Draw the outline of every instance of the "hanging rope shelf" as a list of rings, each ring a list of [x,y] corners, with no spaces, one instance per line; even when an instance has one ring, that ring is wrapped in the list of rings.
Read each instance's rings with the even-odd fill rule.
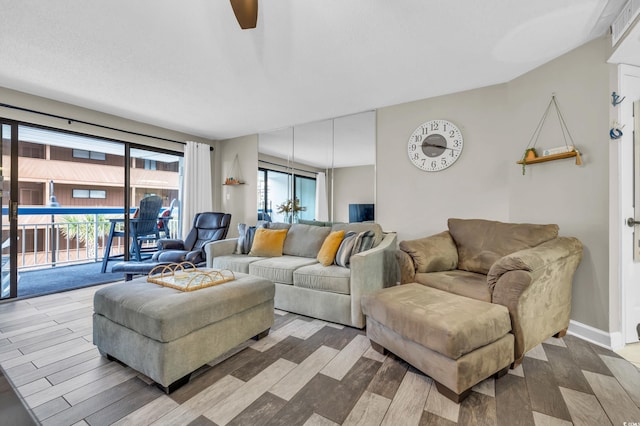
[[[223,185],[241,185],[245,183],[242,179],[241,174],[239,161],[238,154],[236,154],[233,161],[231,169],[227,176]]]
[[[522,159],[515,163],[521,164],[523,169],[523,176],[525,173],[525,166],[529,164],[533,164],[562,159],[576,157],[576,165],[582,165],[580,153],[576,147],[556,100],[555,95],[552,95],[551,99],[526,148]],[[565,146],[551,149],[544,150],[544,155],[538,157],[535,147],[551,107],[554,107],[558,118]]]

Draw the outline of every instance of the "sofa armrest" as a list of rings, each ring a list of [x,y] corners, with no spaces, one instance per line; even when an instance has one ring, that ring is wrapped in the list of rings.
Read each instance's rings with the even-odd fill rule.
[[[502,258],[492,265],[487,277],[489,287],[492,292],[492,302],[506,306],[510,313],[515,341],[516,362],[529,350],[547,338],[567,328],[569,324],[573,276],[582,258],[582,243],[573,237],[558,237],[534,247],[513,253]]]
[[[206,261],[206,267],[211,268],[214,257],[219,256],[230,255],[234,253],[237,246],[238,238],[230,238],[228,239],[213,241],[205,244],[203,248],[205,253]]]
[[[400,284],[403,284],[415,282],[415,274],[416,272],[414,262],[409,254],[402,250],[396,250],[395,254],[399,269],[400,280]]]
[[[365,324],[364,314],[363,316],[360,303],[361,296],[398,284],[400,278],[398,264],[395,255],[397,248],[397,233],[386,233],[383,238],[380,244],[369,250],[357,254],[351,257],[350,262],[350,267],[351,271],[350,280],[352,324],[357,327],[363,328]]]

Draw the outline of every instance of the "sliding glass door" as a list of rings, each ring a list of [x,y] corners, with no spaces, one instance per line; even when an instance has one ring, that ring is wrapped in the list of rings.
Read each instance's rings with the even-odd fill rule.
[[[142,198],[148,195],[159,195],[162,199],[161,214],[158,218],[158,236],[180,238],[180,202],[182,194],[182,153],[20,123],[0,119],[2,142],[0,170],[2,181],[2,256],[0,264],[2,283],[1,298],[26,297],[115,280],[109,273],[114,262],[103,262],[104,257],[125,260],[130,258],[129,229],[129,217],[133,216]],[[117,226],[121,236],[109,239],[111,226]],[[44,284],[64,280],[64,289]],[[83,266],[82,274],[71,269]],[[97,265],[94,272],[90,264]]]

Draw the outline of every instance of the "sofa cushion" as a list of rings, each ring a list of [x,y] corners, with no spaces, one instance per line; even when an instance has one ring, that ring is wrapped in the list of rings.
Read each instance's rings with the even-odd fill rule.
[[[227,269],[236,272],[249,273],[249,264],[250,264],[256,261],[265,259],[264,257],[260,257],[244,255],[240,254],[233,254],[229,255],[215,256],[212,261],[212,268],[219,269]]]
[[[378,223],[370,222],[360,222],[356,223],[336,223],[331,226],[331,231],[344,230],[346,234],[351,231],[358,233],[358,234],[362,232],[372,230],[375,235],[373,248],[374,247],[378,246],[384,237],[384,234],[382,228]]]
[[[485,274],[487,274],[491,267],[497,260],[506,255],[524,249],[536,246],[558,236],[558,225],[552,224],[547,225],[508,223],[478,219],[452,219],[448,220],[449,231],[458,249],[458,269]]]
[[[451,293],[487,302],[492,302],[492,295],[485,275],[461,270],[453,270],[449,271],[424,273],[416,273],[414,278],[417,283]]]
[[[257,228],[252,246],[249,255],[252,256],[256,256],[273,257],[282,256],[284,242],[288,231],[285,229],[281,229],[273,230],[275,229]]]
[[[290,226],[284,245],[283,252],[284,255],[307,257],[315,260],[324,241],[331,231],[330,227],[320,227],[311,225],[297,224],[297,223]]]
[[[293,285],[293,274],[296,269],[308,265],[317,263],[315,258],[312,259],[303,257],[283,255],[285,256],[262,259],[249,264],[249,274],[262,277],[277,283]]]
[[[264,227],[268,229],[290,229],[291,225],[292,224],[281,222],[264,222]]]
[[[318,262],[324,266],[328,266],[334,263],[335,257],[336,254],[344,237],[345,232],[343,230],[339,231],[331,232],[325,239],[317,256]]]
[[[293,275],[293,285],[297,287],[343,294],[350,294],[350,269],[335,265],[323,266],[320,263],[302,267],[296,270]]]
[[[420,273],[436,272],[456,269],[458,262],[458,254],[456,246],[448,231],[446,231],[424,238],[413,240],[404,240],[399,243],[399,249],[410,255],[415,266],[415,272]]]

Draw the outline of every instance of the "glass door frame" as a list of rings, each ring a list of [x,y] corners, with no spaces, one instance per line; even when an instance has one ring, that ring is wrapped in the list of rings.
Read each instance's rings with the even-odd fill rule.
[[[7,178],[10,180],[9,191],[9,198],[7,204],[7,216],[9,223],[9,262],[10,276],[9,297],[2,299],[0,294],[0,300],[6,300],[15,299],[17,296],[18,273],[17,269],[18,253],[18,247],[17,243],[18,237],[18,218],[17,213],[18,203],[15,198],[18,196],[18,137],[19,122],[12,120],[0,118],[0,135],[3,141],[6,136],[3,131],[5,125],[10,127],[10,134],[8,138],[10,142],[10,151],[9,155],[10,167],[10,176],[4,176],[5,167],[2,163],[2,149],[0,146],[0,163],[1,171],[0,176],[3,182],[1,195],[4,199],[4,182]],[[2,224],[2,220],[0,220],[0,225]]]

